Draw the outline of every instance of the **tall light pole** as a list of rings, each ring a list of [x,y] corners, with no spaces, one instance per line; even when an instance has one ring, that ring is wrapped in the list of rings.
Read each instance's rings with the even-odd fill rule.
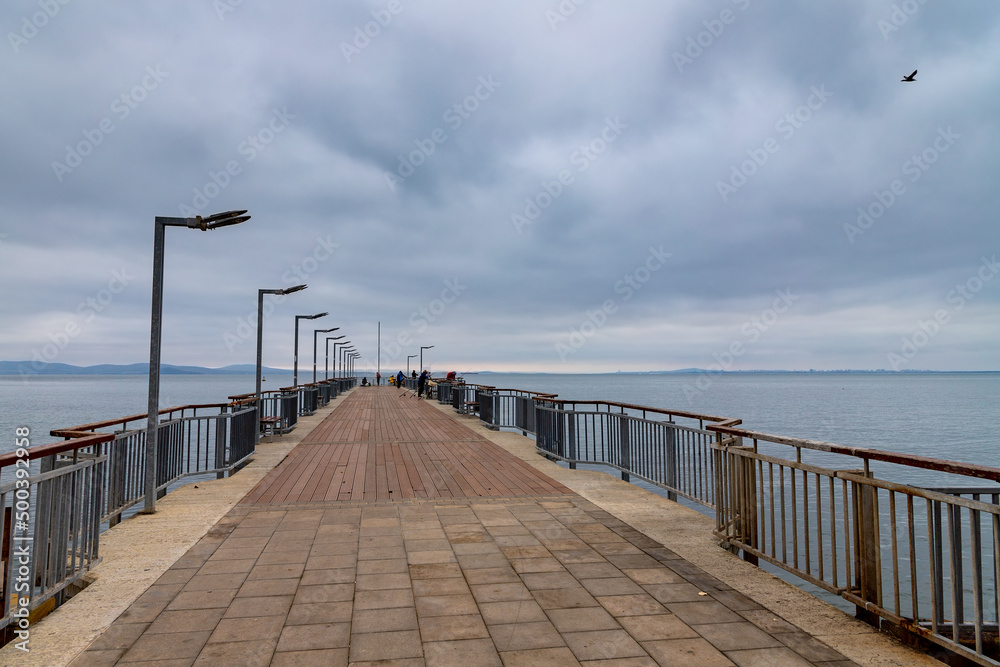
[[[324,379],[329,381],[329,353],[330,341],[334,341],[342,339],[346,336],[342,335],[341,336],[331,337],[326,337],[326,346],[325,353],[326,351],[325,362],[325,370]],[[336,355],[336,346],[341,343],[335,343],[334,347]]]
[[[341,348],[340,355],[340,368],[342,373],[344,373],[346,357],[347,357],[347,353],[356,350],[352,345],[351,347],[347,347]],[[335,369],[335,375],[336,373],[336,367]]]
[[[414,354],[412,355],[408,355],[407,358],[407,376],[411,375],[410,374],[410,359],[418,357],[418,354]]]
[[[257,325],[256,372],[256,405],[258,413],[258,420],[263,416],[262,397],[262,336],[263,314],[263,303],[264,295],[268,294],[284,296],[299,291],[306,289],[307,285],[304,284],[285,289],[258,289]],[[257,430],[257,441],[259,441],[259,427]]]
[[[299,327],[299,319],[316,320],[329,314],[326,312],[310,315],[295,315],[294,340],[294,352],[293,375],[293,386],[298,387],[297,377],[298,361]]]
[[[327,333],[339,330],[339,327],[335,327],[330,329],[320,330],[314,330],[314,353],[313,376],[313,384],[315,384],[317,380],[317,339],[318,333]]]
[[[431,345],[433,346],[424,346],[420,347],[420,368],[421,374],[424,371],[423,364],[422,358],[423,350],[427,349],[431,349],[435,346]]]
[[[343,342],[334,344],[334,379],[337,380],[337,365],[338,353],[337,346],[349,346],[351,343],[351,341],[345,341]]]
[[[355,352],[351,354],[350,361],[350,366],[349,377],[355,377],[355,363],[354,363],[356,359],[360,358],[361,355]]]
[[[198,216],[191,218],[165,217],[156,216],[154,220],[154,236],[151,321],[148,401],[146,439],[144,513],[155,513],[156,487],[157,435],[158,428],[160,364],[161,350],[161,333],[165,228],[169,226],[184,227],[206,231],[241,223],[250,219],[245,209],[220,213],[206,217]]]

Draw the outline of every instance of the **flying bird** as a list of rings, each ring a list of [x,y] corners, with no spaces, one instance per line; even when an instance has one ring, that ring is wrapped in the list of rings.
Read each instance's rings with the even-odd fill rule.
[[[906,76],[902,79],[901,78],[901,82],[915,82],[915,77],[917,73],[918,70],[914,70],[910,75]]]

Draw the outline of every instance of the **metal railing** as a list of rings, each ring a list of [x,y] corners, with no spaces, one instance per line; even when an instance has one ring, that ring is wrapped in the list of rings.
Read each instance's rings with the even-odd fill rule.
[[[718,435],[715,450],[717,483],[716,535],[751,559],[764,560],[856,605],[859,617],[879,627],[880,618],[980,664],[1000,665],[997,637],[1000,612],[1000,487],[960,487],[955,479],[1000,481],[1000,469],[767,434],[724,426],[707,426]],[[916,469],[933,472],[945,485],[933,489],[875,477],[906,479]]]
[[[16,452],[0,457],[0,469],[14,465],[17,480],[0,485],[0,533],[2,537],[3,589],[0,593],[0,629],[14,624],[16,630],[18,620],[54,597],[59,597],[99,561],[98,538],[100,527],[100,500],[103,496],[107,464],[107,457],[82,454],[67,448],[65,443],[26,449],[27,456],[18,457]],[[85,438],[87,447],[95,447],[111,439],[111,435],[103,434]],[[20,600],[28,598],[30,602],[22,607]],[[70,451],[68,458],[59,456],[64,451]]]

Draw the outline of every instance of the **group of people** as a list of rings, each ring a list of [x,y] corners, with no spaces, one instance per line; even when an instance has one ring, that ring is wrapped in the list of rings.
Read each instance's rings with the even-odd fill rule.
[[[429,371],[424,370],[418,375],[416,369],[412,373],[412,378],[417,378],[417,397],[422,398],[425,392],[430,396],[431,380],[431,375]],[[402,370],[395,375],[390,375],[388,379],[388,384],[401,388],[405,388],[405,376]],[[375,384],[380,386],[382,379],[381,373],[377,372],[375,378]],[[457,377],[455,371],[450,371],[447,376],[447,380],[453,380]],[[368,386],[367,379],[363,379],[362,386]]]

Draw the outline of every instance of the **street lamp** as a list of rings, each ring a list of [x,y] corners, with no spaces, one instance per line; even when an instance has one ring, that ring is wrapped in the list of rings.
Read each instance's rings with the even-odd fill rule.
[[[346,336],[342,335],[335,337],[327,337],[326,340],[325,372],[325,380],[329,380],[329,349],[331,340],[339,340],[344,338]],[[336,353],[336,346],[341,343],[334,343],[335,355]]]
[[[315,384],[317,380],[316,376],[317,360],[317,339],[318,333],[327,333],[339,330],[339,327],[335,327],[330,329],[320,330],[314,330],[314,353],[313,376],[313,383]]]
[[[355,352],[351,355],[350,360],[350,366],[349,377],[354,377],[356,380],[355,369],[355,360],[361,358],[360,354]]]
[[[348,352],[352,352],[356,349],[353,346],[341,348],[340,353],[340,365],[341,373],[344,373],[345,368],[345,364]],[[335,376],[336,374],[336,365],[335,367]],[[344,376],[346,377],[346,372]]]
[[[407,377],[409,377],[410,373],[410,361],[408,361],[412,358],[418,357],[418,354],[414,354],[412,355],[408,355],[407,358]]]
[[[246,210],[234,210],[205,217],[199,216],[191,218],[165,217],[155,216],[151,321],[150,349],[146,450],[146,455],[144,513],[155,513],[156,486],[157,436],[158,427],[161,331],[163,286],[162,281],[163,275],[165,228],[169,226],[185,227],[207,231],[244,222],[251,219]]]
[[[258,420],[263,416],[261,379],[262,381],[262,335],[263,313],[263,300],[265,294],[269,294],[283,296],[306,289],[308,285],[302,284],[294,287],[283,289],[258,289],[257,325],[256,374],[256,405],[258,413]],[[257,430],[257,441],[259,441],[259,427]]]
[[[310,315],[295,315],[294,352],[293,375],[293,386],[298,387],[297,377],[298,359],[299,329],[299,319],[315,320],[329,314],[326,312]]]
[[[337,346],[347,346],[351,344],[351,341],[345,341],[340,343],[334,343],[334,380],[338,379],[337,376],[337,365],[338,353]],[[346,348],[342,348],[341,350],[341,351]]]
[[[420,368],[421,374],[423,371],[423,365],[422,358],[423,350],[427,349],[431,349],[435,346],[431,345],[433,346],[424,346],[420,347]]]

